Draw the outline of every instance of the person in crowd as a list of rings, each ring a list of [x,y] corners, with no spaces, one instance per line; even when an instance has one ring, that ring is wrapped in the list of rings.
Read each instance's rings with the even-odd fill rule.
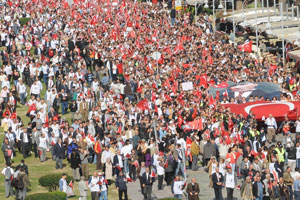
[[[5,160],[6,162],[6,164],[10,164],[11,163],[11,159],[13,152],[13,147],[10,145],[7,137],[5,137],[3,142],[2,145],[1,149],[4,155]]]
[[[64,173],[63,172],[62,177],[59,181],[59,191],[66,193],[67,193],[67,188],[68,186],[66,178],[67,178],[67,174]]]
[[[212,178],[213,186],[215,194],[215,199],[217,200],[221,200],[223,199],[222,192],[222,188],[224,184],[224,179],[222,173],[219,172],[219,168],[217,166],[215,169],[215,173],[212,174]]]
[[[88,186],[86,180],[84,176],[81,176],[79,183],[78,181],[79,196],[79,200],[87,200],[87,196]]]
[[[64,144],[62,144],[62,140],[60,137],[57,142],[54,146],[53,154],[55,158],[56,164],[56,169],[62,169],[63,167],[63,160],[65,157],[66,153]]]
[[[180,176],[176,176],[174,181],[173,182],[171,187],[172,193],[173,195],[174,193],[174,198],[177,199],[182,199],[183,197],[184,187],[185,189],[186,183],[180,179]]]
[[[188,196],[188,200],[199,200],[199,196],[200,190],[199,184],[197,183],[195,178],[192,178],[190,183],[187,186],[186,191]]]
[[[158,190],[163,190],[163,180],[165,173],[165,164],[163,160],[163,157],[159,156],[161,157],[158,157],[158,162],[156,164],[156,169],[158,177]]]
[[[108,199],[107,194],[108,196],[108,182],[103,175],[103,173],[99,173],[99,177],[100,191],[99,199],[102,200],[106,200]]]
[[[127,180],[125,176],[124,175],[123,171],[120,171],[119,174],[116,179],[115,184],[117,191],[118,189],[119,196],[119,200],[122,200],[123,193],[124,195],[124,199],[126,200],[128,199],[127,192]]]
[[[236,187],[237,183],[237,179],[236,175],[233,171],[231,166],[230,163],[227,167],[227,171],[225,172],[224,181],[224,185],[226,189],[227,193],[227,199],[229,200],[233,200],[233,196],[234,188]]]
[[[10,167],[11,165],[10,163],[6,163],[6,167],[2,170],[1,174],[6,178],[4,178],[5,194],[6,198],[10,198],[9,197],[14,195],[13,190],[12,184],[11,184],[14,172],[14,170]]]
[[[20,170],[22,167],[24,170],[24,171],[27,175],[28,177],[29,173],[28,168],[28,165],[25,164],[25,161],[26,160],[22,159],[20,164],[16,167],[16,171]]]
[[[73,149],[72,154],[71,152],[70,162],[72,170],[74,180],[79,181],[80,179],[80,170],[79,172],[80,168],[81,162],[80,156],[77,150]]]
[[[91,192],[91,199],[94,200],[98,200],[99,198],[100,191],[100,187],[99,183],[100,179],[96,170],[93,175],[93,176],[90,177],[88,181],[88,186]]]
[[[152,176],[151,172],[150,174],[150,170],[148,166],[147,168],[146,166],[145,171],[142,175],[141,179],[143,191],[144,199],[149,200],[153,199],[152,198],[152,187],[153,183],[155,180],[155,176]]]
[[[27,191],[30,186],[31,186],[30,183],[29,177],[28,177],[23,168],[20,168],[19,172],[16,178],[15,184],[16,192],[16,199],[25,200],[26,198]]]

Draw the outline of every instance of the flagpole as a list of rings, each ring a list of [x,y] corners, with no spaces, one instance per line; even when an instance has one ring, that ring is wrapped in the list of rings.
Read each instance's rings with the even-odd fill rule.
[[[280,2],[280,9],[281,23],[281,28],[283,31],[283,4],[284,3]],[[283,64],[285,64],[285,54],[284,39],[282,34],[282,52]]]
[[[258,50],[259,52],[258,43],[258,31],[257,22],[258,24],[257,19],[257,0],[255,0],[255,12],[256,18],[255,16],[256,26],[256,49],[257,59],[259,59],[259,53]]]

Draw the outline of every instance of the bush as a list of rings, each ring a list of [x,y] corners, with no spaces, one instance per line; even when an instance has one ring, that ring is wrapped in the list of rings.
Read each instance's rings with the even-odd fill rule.
[[[67,194],[63,192],[59,191],[54,191],[56,192],[52,192],[51,194],[54,194],[56,198],[56,200],[65,200],[67,198]]]
[[[170,197],[166,197],[168,198],[162,198],[158,200],[175,200],[177,199]]]
[[[21,26],[26,25],[27,25],[28,21],[29,22],[31,18],[21,18],[20,17],[19,22]]]
[[[61,179],[62,175],[63,174],[50,174],[40,177],[39,182],[40,185],[44,187],[48,188],[49,192],[56,191],[59,187],[59,180]],[[67,182],[70,182],[72,179],[72,177],[68,176],[67,177]]]
[[[38,193],[29,195],[24,199],[27,200],[65,200],[67,198],[67,194],[59,191],[55,191],[57,192],[45,193]]]
[[[60,200],[52,193],[35,193],[37,194],[32,194],[27,196],[25,199],[26,200]]]

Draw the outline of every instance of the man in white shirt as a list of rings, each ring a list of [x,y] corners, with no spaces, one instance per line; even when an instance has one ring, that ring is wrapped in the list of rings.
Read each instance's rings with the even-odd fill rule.
[[[129,159],[131,154],[132,146],[133,145],[129,144],[129,140],[126,140],[124,145],[121,150],[121,153],[124,157],[124,171],[126,175],[129,171],[128,160]]]
[[[277,124],[275,119],[272,115],[271,113],[267,119],[265,119],[265,123],[267,126],[267,137],[268,143],[272,143],[272,141],[275,141],[275,131],[277,128]]]
[[[36,80],[31,87],[30,92],[31,95],[35,96],[35,98],[39,97],[40,95],[41,89],[42,89]]]
[[[109,146],[107,146],[109,145],[105,146],[105,149],[102,153],[101,158],[101,162],[103,165],[106,161],[108,157],[109,158],[112,160],[113,159],[113,155],[111,151],[109,150]]]
[[[20,97],[21,103],[21,104],[25,105],[26,101],[27,92],[26,91],[26,87],[22,80],[20,78],[17,85],[17,90]]]
[[[11,178],[14,173],[14,170],[10,167],[10,163],[7,163],[5,168],[2,170],[1,174],[5,176],[4,180],[5,182],[5,190],[6,198],[10,197],[8,196],[13,196],[13,189],[11,185]]]
[[[183,191],[184,191],[185,183],[184,181],[181,181],[179,176],[176,176],[176,177],[172,185],[172,193],[174,194],[174,198],[178,199],[182,199]]]

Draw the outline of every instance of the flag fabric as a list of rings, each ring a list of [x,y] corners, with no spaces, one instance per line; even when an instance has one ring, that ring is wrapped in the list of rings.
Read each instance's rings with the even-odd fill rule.
[[[154,171],[155,170],[152,170],[151,177],[154,178],[156,177],[156,175]]]
[[[137,105],[137,107],[141,109],[142,111],[147,110],[149,110],[149,107],[147,99],[144,99],[140,101]]]
[[[73,184],[72,179],[69,184],[69,188],[70,186],[73,190]]]
[[[206,88],[207,88],[208,83],[207,80],[207,74],[202,74],[200,78],[200,86],[202,86]]]
[[[188,122],[185,124],[184,131],[191,130],[202,130],[203,128],[202,121],[200,118],[199,120],[195,120],[190,122]]]
[[[209,101],[209,106],[215,106],[216,102],[214,99],[212,95],[211,94]]]
[[[186,140],[186,150],[185,154],[187,158],[190,157],[190,161],[192,161],[192,155],[191,151],[192,139],[189,137],[187,137]]]
[[[137,167],[139,166],[139,163],[136,159],[133,163],[134,166]]]
[[[247,41],[243,44],[238,46],[238,48],[241,50],[239,51],[247,52],[251,53],[252,51],[252,41],[250,40],[251,41]]]
[[[97,154],[101,153],[101,147],[99,141],[96,141],[94,145],[94,150]]]
[[[223,94],[223,97],[226,97],[227,99],[228,95],[227,88]]]
[[[278,68],[278,66],[273,64],[270,64],[269,71],[269,75],[272,76],[277,68]]]
[[[228,83],[224,82],[221,83],[217,85],[214,85],[214,87],[219,88],[226,88],[230,85]]]

